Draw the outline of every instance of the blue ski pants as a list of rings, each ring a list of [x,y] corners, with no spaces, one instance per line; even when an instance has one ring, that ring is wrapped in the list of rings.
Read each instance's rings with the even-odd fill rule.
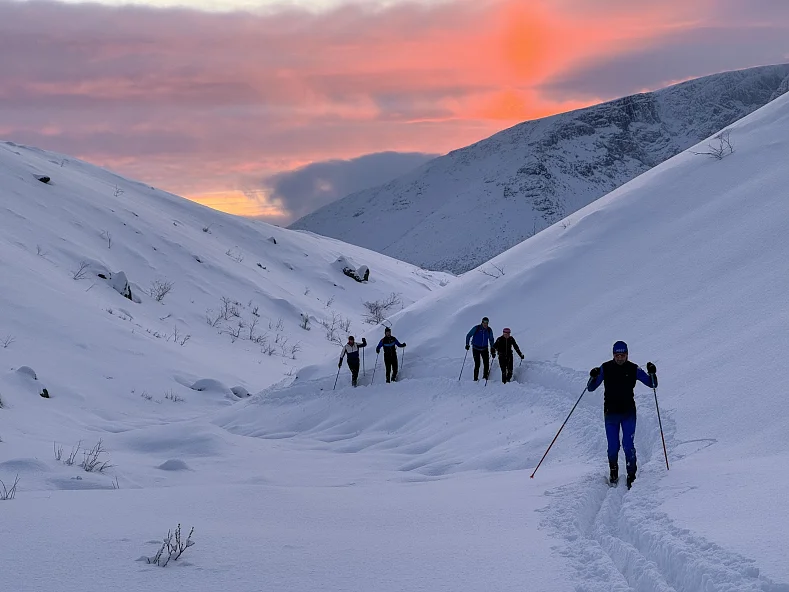
[[[624,450],[626,460],[627,474],[634,475],[637,469],[636,458],[636,452],[634,442],[634,438],[636,426],[636,414],[634,411],[627,413],[605,413],[605,426],[608,445],[608,455],[609,463],[617,463],[620,446],[620,427],[622,436],[621,445]]]

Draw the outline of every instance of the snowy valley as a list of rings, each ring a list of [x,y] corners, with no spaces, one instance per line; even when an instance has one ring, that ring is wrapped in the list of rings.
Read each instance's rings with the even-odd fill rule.
[[[729,127],[734,149],[717,158],[704,154],[720,144],[712,137],[668,160],[461,277],[430,272],[332,240],[232,218],[64,157],[7,144],[0,145],[1,250],[0,335],[12,337],[0,351],[0,478],[7,486],[20,479],[13,499],[0,501],[0,590],[129,591],[184,587],[198,590],[495,591],[789,592],[789,537],[782,493],[789,484],[789,404],[783,392],[783,366],[789,352],[789,306],[786,299],[789,216],[789,95],[784,95]],[[608,359],[618,338],[629,343],[631,361],[657,364],[658,392],[637,386],[639,475],[632,489],[608,486],[601,392],[583,393],[590,369]],[[509,326],[525,355],[512,383],[502,385],[497,361],[488,382],[473,382],[463,338],[486,315],[497,336]],[[385,385],[374,349],[383,327],[363,322],[364,302],[384,299],[400,293],[404,308],[388,316],[394,335],[404,342],[399,382]],[[369,342],[359,388],[351,387],[347,367],[337,370],[339,346],[328,341],[319,322],[334,296],[332,308]],[[281,317],[286,336],[300,335],[297,358],[261,352],[262,344],[228,334],[242,317],[247,330],[256,305],[269,344]],[[165,568],[147,563],[178,523],[196,544]],[[109,467],[97,472],[64,461],[79,443],[89,450],[101,439]],[[95,274],[124,271],[141,302],[131,302]],[[372,270],[366,284],[344,275],[338,258]],[[211,327],[225,295],[241,316]],[[538,472],[529,477],[580,396],[580,401]],[[174,284],[160,302],[148,295],[157,281]],[[656,402],[658,398],[670,469],[665,466]],[[303,312],[314,319],[310,332],[298,327]],[[75,280],[82,260],[92,276]],[[239,385],[252,394],[241,398],[228,389]]]

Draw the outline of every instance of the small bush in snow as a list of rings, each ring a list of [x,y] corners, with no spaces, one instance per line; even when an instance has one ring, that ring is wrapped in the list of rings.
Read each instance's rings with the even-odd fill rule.
[[[102,454],[106,454],[106,450],[103,447],[103,440],[99,439],[97,443],[92,449],[83,452],[83,460],[80,466],[87,472],[94,472],[101,473],[114,466],[107,461],[103,461],[100,457]]]
[[[194,527],[192,527],[187,538],[184,540],[181,536],[181,525],[179,523],[174,533],[168,530],[168,534],[163,540],[162,546],[154,556],[146,559],[148,564],[154,564],[162,567],[166,567],[170,561],[177,561],[180,557],[187,549],[195,544],[191,537],[194,531]]]
[[[73,279],[78,280],[87,279],[89,271],[88,269],[90,264],[85,261],[81,261],[77,270],[73,272]]]
[[[11,335],[6,336],[0,340],[0,345],[2,345],[3,349],[4,349],[8,348],[11,344],[15,342],[15,337]]]
[[[365,322],[376,325],[381,323],[388,316],[394,311],[395,307],[399,306],[402,302],[399,295],[393,292],[386,299],[374,301],[367,301],[363,303],[366,310],[364,317]]]
[[[237,262],[242,262],[244,258],[243,254],[239,248],[237,247],[231,248],[226,251],[226,255]]]
[[[53,442],[54,457],[56,461],[61,462],[62,460],[63,449],[62,445],[59,445],[55,442]]]
[[[38,256],[46,258],[48,254],[48,252],[43,249],[40,245],[36,245],[36,253]]]
[[[492,263],[489,268],[480,268],[479,271],[485,275],[492,277],[496,279],[505,275],[504,266],[497,265]]]
[[[164,398],[173,402],[182,402],[186,399],[178,395],[171,389],[165,393]]]
[[[153,396],[148,393],[147,391],[143,391],[140,395],[142,398],[148,401],[152,401],[153,400]]]
[[[0,479],[0,500],[5,501],[14,499],[19,479],[18,473],[10,489],[7,488],[4,482]]]
[[[310,330],[309,324],[310,322],[309,315],[305,313],[301,313],[301,316],[300,327],[305,330]]]
[[[156,280],[151,283],[150,291],[149,293],[152,298],[158,302],[161,302],[168,293],[172,290],[174,283],[170,281],[166,280]]]
[[[101,237],[105,240],[106,240],[108,247],[108,249],[111,249],[112,241],[112,237],[108,230],[102,230],[101,235]]]
[[[700,155],[706,155],[718,160],[721,160],[734,152],[734,148],[730,138],[731,132],[730,130],[724,130],[714,137],[715,142],[708,144],[708,150],[704,152],[693,152],[693,154]]]

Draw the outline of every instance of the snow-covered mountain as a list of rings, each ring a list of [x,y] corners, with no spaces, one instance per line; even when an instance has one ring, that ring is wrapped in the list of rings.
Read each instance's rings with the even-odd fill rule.
[[[519,124],[473,145],[447,154],[388,184],[349,195],[294,222],[290,228],[306,229],[354,243],[426,268],[463,272],[475,267],[735,121],[789,90],[789,63],[723,73],[685,82],[654,92],[634,95],[580,110]]]
[[[79,391],[68,377],[78,371],[82,381],[103,385],[122,398],[132,391],[164,392],[201,378],[217,379],[226,385],[256,391],[279,380],[299,366],[338,351],[350,331],[361,333],[372,326],[364,322],[365,302],[399,301],[385,314],[401,309],[452,279],[450,275],[425,272],[413,266],[340,241],[224,214],[74,159],[6,142],[0,145],[0,339],[13,341],[2,352],[9,365],[34,367],[56,393]],[[365,264],[370,270],[369,281],[361,283],[343,273],[343,267],[357,268]],[[164,376],[152,368],[151,357],[167,363]],[[127,281],[132,300],[122,297]]]
[[[131,592],[179,587],[193,590],[369,592],[442,591],[788,592],[789,530],[784,493],[789,485],[789,400],[785,395],[784,365],[789,356],[789,307],[787,303],[789,94],[730,126],[736,150],[721,160],[684,151],[484,265],[438,289],[417,270],[331,241],[282,230],[275,245],[265,240],[275,229],[218,214],[81,164],[7,144],[1,148],[0,339],[0,381],[0,591]],[[400,351],[400,380],[386,385],[372,347],[358,388],[351,388],[347,366],[338,370],[335,345],[298,358],[293,375],[249,398],[233,400],[223,386],[269,384],[280,378],[283,363],[215,331],[202,332],[204,309],[228,293],[246,320],[253,297],[270,318],[289,306],[304,308],[305,277],[326,274],[312,289],[322,300],[343,284],[348,314],[358,310],[357,289],[377,288],[380,295],[414,279],[412,297],[427,294],[391,318],[394,335],[409,345]],[[632,490],[608,487],[601,391],[585,392],[589,369],[611,358],[611,344],[620,338],[629,343],[632,362],[655,361],[661,386],[656,391],[637,385],[639,474]],[[497,358],[489,383],[471,381],[471,358],[464,349],[465,334],[486,314],[497,335],[508,325],[527,357],[509,384],[501,384]],[[90,271],[124,269],[135,292],[160,276],[175,280],[171,295],[131,304],[99,278],[72,280],[80,260],[91,261]],[[149,563],[178,523],[196,544],[165,568]],[[337,253],[371,264],[370,284],[337,282],[333,262]],[[193,336],[184,346],[173,342],[170,325],[176,317]],[[104,470],[85,470],[98,443]],[[563,428],[538,472],[536,465],[563,424]],[[260,281],[258,262],[278,273]],[[382,328],[374,327],[366,335],[374,346]],[[44,173],[52,177],[47,186],[31,177]],[[238,244],[244,260],[225,253]],[[670,469],[663,458],[662,424]],[[706,140],[692,150],[706,152]]]

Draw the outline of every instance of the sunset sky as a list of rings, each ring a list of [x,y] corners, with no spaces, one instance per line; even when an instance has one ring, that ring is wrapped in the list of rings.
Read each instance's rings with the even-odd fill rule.
[[[785,0],[562,0],[328,1],[203,0],[78,3],[0,1],[0,139],[68,153],[222,210],[284,224],[343,194],[396,176],[428,158],[469,144],[517,123],[715,72],[789,61],[789,2]]]

